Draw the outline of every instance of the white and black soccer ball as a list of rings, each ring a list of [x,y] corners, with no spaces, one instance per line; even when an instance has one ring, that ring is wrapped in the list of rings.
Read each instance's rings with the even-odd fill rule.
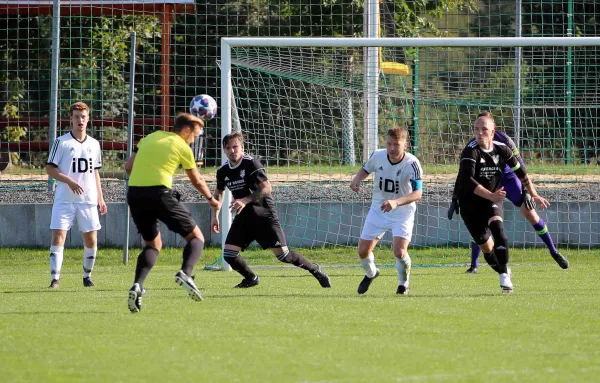
[[[210,120],[217,116],[217,104],[215,100],[210,96],[205,94],[201,94],[194,97],[190,104],[190,113],[204,120]]]

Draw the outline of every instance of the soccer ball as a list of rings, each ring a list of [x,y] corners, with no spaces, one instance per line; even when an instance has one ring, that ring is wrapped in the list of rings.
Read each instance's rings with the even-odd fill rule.
[[[217,111],[217,104],[215,100],[210,96],[205,94],[201,94],[194,97],[190,104],[190,113],[196,116],[205,120],[209,120],[216,117]]]

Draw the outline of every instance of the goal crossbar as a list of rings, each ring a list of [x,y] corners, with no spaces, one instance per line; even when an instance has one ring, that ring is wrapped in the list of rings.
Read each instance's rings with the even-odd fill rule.
[[[447,38],[349,38],[312,38],[292,37],[276,38],[262,37],[225,37],[221,39],[222,45],[228,45],[232,47],[248,46],[257,47],[383,47],[502,47],[542,47],[546,46],[563,47],[571,46],[573,47],[594,46],[600,45],[600,37],[509,37]]]

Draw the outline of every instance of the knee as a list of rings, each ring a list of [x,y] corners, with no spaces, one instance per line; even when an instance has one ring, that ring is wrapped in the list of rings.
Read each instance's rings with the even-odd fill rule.
[[[144,241],[146,246],[147,246],[151,247],[155,249],[159,252],[162,250],[162,241],[159,236],[153,240],[149,241]]]
[[[505,247],[507,246],[508,240],[504,231],[503,221],[499,220],[494,220],[489,224],[490,230],[491,231],[494,238],[494,241],[496,245],[501,245]]]
[[[238,250],[226,249],[224,249],[223,252],[223,257],[226,262],[230,264],[232,260],[236,258],[240,253]]]
[[[292,258],[290,255],[290,250],[286,247],[285,247],[281,249],[281,252],[279,252],[275,253],[277,259],[282,262],[285,263],[292,263]]]
[[[401,248],[399,249],[394,249],[394,256],[399,259],[405,258],[406,257],[408,253],[407,249]]]

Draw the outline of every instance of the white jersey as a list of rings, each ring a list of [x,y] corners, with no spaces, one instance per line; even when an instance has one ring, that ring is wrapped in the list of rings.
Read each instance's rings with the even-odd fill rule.
[[[97,205],[98,199],[95,170],[102,167],[102,156],[100,146],[98,141],[88,135],[80,143],[70,132],[57,138],[50,151],[47,163],[58,167],[60,171],[78,183],[84,190],[83,194],[77,195],[71,190],[67,184],[57,181],[56,193],[54,199],[55,203],[77,203]]]
[[[412,192],[413,190],[413,185],[421,185],[422,169],[418,159],[412,154],[405,152],[404,158],[399,162],[394,164],[390,162],[386,149],[380,149],[373,152],[370,158],[363,166],[364,171],[373,175],[373,196],[371,208],[380,211],[380,207],[384,200],[396,199]],[[416,212],[416,203],[414,202],[403,206],[399,206],[395,209],[385,214],[389,219],[406,219]]]

